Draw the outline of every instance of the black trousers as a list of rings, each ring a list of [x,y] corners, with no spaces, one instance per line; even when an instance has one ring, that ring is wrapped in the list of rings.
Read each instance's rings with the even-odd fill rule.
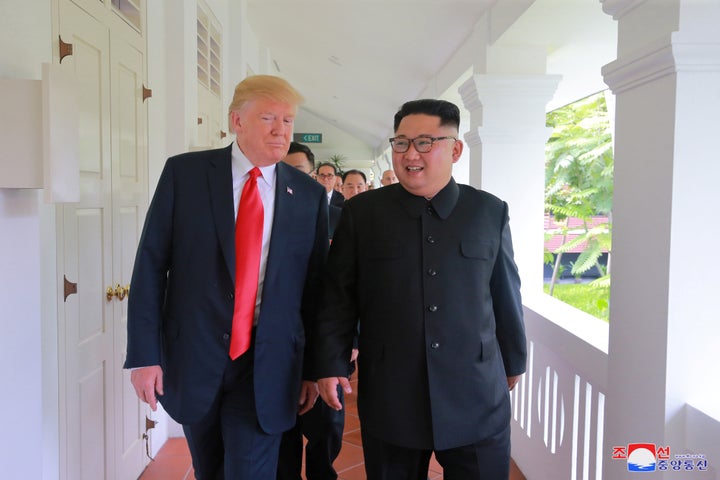
[[[474,444],[445,450],[434,450],[435,457],[442,467],[444,480],[507,480],[509,476],[510,454],[510,424],[507,428],[493,437]],[[429,463],[433,450],[412,449],[389,444],[367,432],[361,425],[361,429],[367,480],[427,480]]]
[[[306,480],[335,480],[339,477],[333,466],[333,462],[339,454],[342,446],[342,438],[344,427],[344,399],[342,389],[338,388],[339,397],[343,407],[341,411],[336,411],[328,406],[323,400],[319,398],[312,409],[304,415],[298,417],[294,428],[284,433],[281,442],[277,476],[277,480],[302,480],[301,471],[302,467],[303,435],[308,440],[305,448]]]
[[[229,360],[220,390],[208,414],[198,423],[183,426],[190,451],[196,480],[247,480],[274,479],[276,472],[281,434],[269,435],[262,431],[258,424],[254,398],[253,375],[253,346],[250,350],[234,361]]]

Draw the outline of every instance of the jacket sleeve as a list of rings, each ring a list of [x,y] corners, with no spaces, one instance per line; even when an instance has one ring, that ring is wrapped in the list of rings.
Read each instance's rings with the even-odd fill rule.
[[[170,265],[172,242],[171,243],[173,200],[174,193],[172,164],[169,160],[164,168],[147,214],[136,254],[131,283],[131,293],[128,297],[127,342],[127,354],[124,367],[131,368],[161,364],[161,347],[162,313]]]
[[[323,301],[314,334],[315,360],[313,372],[315,378],[348,376],[348,365],[354,340],[357,335],[358,311],[355,290],[357,273],[356,268],[356,238],[354,232],[352,209],[346,204],[343,209],[330,249],[326,268]]]
[[[313,379],[312,367],[315,363],[314,358],[316,349],[314,345],[314,334],[322,299],[323,275],[328,249],[329,227],[327,198],[323,190],[318,200],[317,219],[315,237],[313,249],[309,263],[303,292],[302,309],[302,316],[307,339],[304,355],[303,378],[307,380]]]
[[[515,263],[510,229],[507,203],[503,202],[503,206],[500,247],[491,278],[491,291],[496,327],[496,333],[507,377],[524,373],[526,369],[527,351],[520,286],[520,279],[517,267]]]

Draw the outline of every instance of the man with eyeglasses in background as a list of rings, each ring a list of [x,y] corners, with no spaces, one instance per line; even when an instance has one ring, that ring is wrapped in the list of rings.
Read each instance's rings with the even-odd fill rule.
[[[443,468],[444,480],[507,480],[510,461],[510,392],[526,369],[526,349],[519,276],[513,257],[507,203],[488,193],[453,181],[452,166],[460,157],[464,146],[458,138],[459,110],[453,103],[430,99],[406,102],[394,117],[395,138],[390,139],[393,152],[393,167],[399,182],[347,200],[329,253],[324,302],[315,331],[315,372],[323,401],[340,410],[336,389],[339,383],[347,394],[352,391],[344,370],[359,320],[358,404],[367,480],[426,480],[432,453]]]
[[[339,207],[343,207],[344,199],[343,195],[335,190],[336,178],[338,174],[336,166],[328,162],[322,162],[317,169],[317,181],[325,187],[328,197],[328,205]]]

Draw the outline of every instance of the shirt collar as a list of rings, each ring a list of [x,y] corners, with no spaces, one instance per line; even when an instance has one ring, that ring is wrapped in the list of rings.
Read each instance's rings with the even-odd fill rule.
[[[232,162],[233,178],[241,178],[248,175],[249,171],[256,166],[244,155],[244,154],[240,149],[236,141],[232,143],[232,150],[231,154]],[[273,165],[259,167],[263,180],[267,185],[271,186],[273,182],[274,174],[276,168],[276,164],[271,164]]]
[[[439,218],[444,220],[448,218],[457,203],[459,195],[459,187],[452,176],[447,185],[429,200],[423,197],[414,195],[407,191],[399,183],[400,202],[411,216],[416,217],[421,216],[426,208],[430,205]]]

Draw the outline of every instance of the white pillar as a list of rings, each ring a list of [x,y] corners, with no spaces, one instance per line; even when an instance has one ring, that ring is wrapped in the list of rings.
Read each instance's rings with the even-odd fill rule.
[[[552,98],[560,80],[560,76],[538,75],[495,75],[475,74],[459,87],[464,106],[470,113],[470,129],[463,139],[470,151],[470,183],[477,188],[481,188],[508,202],[509,206],[516,261],[522,278],[523,292],[542,292],[543,270],[544,146],[552,130],[546,127],[545,107]]]
[[[717,299],[720,283],[713,261],[715,241],[720,235],[720,223],[715,219],[720,201],[720,121],[720,28],[720,3],[700,0],[647,1],[605,0],[602,8],[618,21],[618,59],[603,68],[604,79],[616,95],[615,173],[609,353],[603,478],[626,478],[627,462],[611,459],[612,447],[642,442],[672,447],[671,453],[681,453],[686,447],[683,407],[687,402],[714,412],[719,419],[720,376],[709,361],[717,359],[720,331]]]

